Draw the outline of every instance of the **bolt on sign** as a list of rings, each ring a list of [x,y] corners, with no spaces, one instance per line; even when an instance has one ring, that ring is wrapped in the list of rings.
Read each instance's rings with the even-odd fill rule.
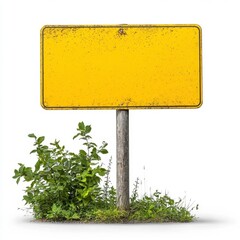
[[[174,108],[195,108],[200,107],[202,102],[201,41],[201,28],[197,25],[74,25],[72,26],[44,26],[41,31],[41,105],[46,109],[117,109]]]

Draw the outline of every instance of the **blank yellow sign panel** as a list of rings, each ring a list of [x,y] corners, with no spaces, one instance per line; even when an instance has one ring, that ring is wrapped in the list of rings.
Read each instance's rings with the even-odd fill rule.
[[[82,25],[78,26],[44,26],[41,31],[41,105],[47,109],[130,109],[153,108],[196,108],[201,106],[202,100],[201,67],[201,28],[197,25],[97,25]]]

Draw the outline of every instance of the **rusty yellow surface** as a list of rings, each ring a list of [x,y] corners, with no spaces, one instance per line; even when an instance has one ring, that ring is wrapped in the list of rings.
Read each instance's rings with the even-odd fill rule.
[[[201,48],[201,28],[197,25],[82,25],[76,26],[44,26],[41,30],[41,105],[47,109],[130,109],[153,108],[196,108],[201,106],[202,100]]]

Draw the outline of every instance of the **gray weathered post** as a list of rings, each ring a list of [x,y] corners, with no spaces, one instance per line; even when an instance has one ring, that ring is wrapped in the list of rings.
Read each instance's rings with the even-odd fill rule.
[[[116,137],[117,159],[117,207],[122,210],[128,210],[129,208],[129,110],[117,110],[116,113]]]

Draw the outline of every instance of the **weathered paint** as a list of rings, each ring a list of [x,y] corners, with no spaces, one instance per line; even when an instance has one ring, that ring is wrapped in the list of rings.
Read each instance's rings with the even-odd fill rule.
[[[201,48],[201,28],[197,25],[82,25],[78,26],[44,26],[41,31],[41,105],[47,109],[130,109],[153,108],[196,108],[201,106],[202,100]]]

